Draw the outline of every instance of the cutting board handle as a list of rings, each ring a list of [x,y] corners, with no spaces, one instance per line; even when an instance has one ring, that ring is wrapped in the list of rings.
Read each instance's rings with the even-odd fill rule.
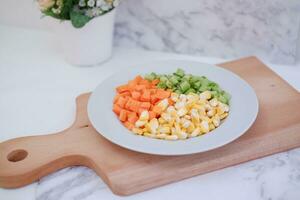
[[[85,106],[89,96],[89,94],[83,94],[77,98],[76,110],[77,112],[76,119],[73,125],[69,128],[58,133],[46,135],[23,137],[10,140],[0,143],[0,187],[11,188],[19,187],[33,182],[50,173],[68,166],[81,165],[89,166],[91,162],[89,158],[83,155],[83,150],[88,145],[86,138],[85,129],[90,127]],[[84,105],[79,104],[79,101],[84,102]]]
[[[0,143],[0,187],[11,188],[18,187],[32,182],[54,171],[68,166],[77,165],[81,165],[85,163],[85,157],[74,151],[74,146],[69,145],[69,139],[65,133],[61,132],[62,133],[40,136],[35,136],[19,138]]]

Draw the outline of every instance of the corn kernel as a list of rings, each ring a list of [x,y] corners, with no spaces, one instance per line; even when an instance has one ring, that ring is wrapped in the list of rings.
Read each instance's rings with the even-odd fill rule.
[[[138,120],[135,122],[135,127],[139,128],[140,127],[144,126],[147,122],[148,121],[144,121]]]
[[[149,112],[146,110],[142,111],[142,112],[139,118],[140,121],[147,121],[149,118]]]
[[[133,127],[132,132],[136,134],[141,135],[143,134],[143,130],[138,128],[134,128]]]
[[[176,135],[168,135],[164,138],[167,140],[177,140],[178,138],[178,136]]]

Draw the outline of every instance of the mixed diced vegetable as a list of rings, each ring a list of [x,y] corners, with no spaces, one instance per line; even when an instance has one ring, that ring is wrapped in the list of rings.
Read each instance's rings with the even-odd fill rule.
[[[205,134],[213,130],[219,126],[222,120],[228,116],[230,95],[220,88],[218,84],[209,80],[203,76],[194,76],[190,74],[186,74],[183,70],[179,69],[171,75],[159,75],[154,73],[148,74],[143,77],[139,76],[125,84],[116,88],[117,93],[114,99],[113,110],[123,124],[135,134],[153,138],[170,140],[185,139]]]

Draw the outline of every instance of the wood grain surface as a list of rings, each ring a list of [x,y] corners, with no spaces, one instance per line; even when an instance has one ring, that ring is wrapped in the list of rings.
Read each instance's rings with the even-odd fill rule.
[[[89,93],[81,95],[77,98],[77,116],[75,122],[70,128],[58,133],[40,136],[25,137],[14,139],[0,143],[0,186],[6,188],[16,188],[33,182],[46,175],[64,167],[76,165],[83,165],[93,169],[107,184],[114,193],[120,195],[128,195],[147,190],[151,188],[230,166],[272,154],[288,150],[300,146],[300,94],[255,57],[250,57],[226,63],[219,65],[234,72],[243,78],[254,88],[259,100],[259,114],[253,126],[243,136],[231,143],[217,149],[202,153],[183,156],[161,156],[139,153],[122,148],[109,142],[96,132],[89,122],[86,109]]]

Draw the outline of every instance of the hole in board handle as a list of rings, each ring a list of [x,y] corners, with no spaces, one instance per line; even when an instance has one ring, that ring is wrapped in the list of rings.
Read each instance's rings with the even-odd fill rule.
[[[28,153],[28,152],[22,149],[17,149],[19,150],[15,150],[9,153],[7,157],[8,161],[13,162],[18,162],[25,159],[27,157]]]

